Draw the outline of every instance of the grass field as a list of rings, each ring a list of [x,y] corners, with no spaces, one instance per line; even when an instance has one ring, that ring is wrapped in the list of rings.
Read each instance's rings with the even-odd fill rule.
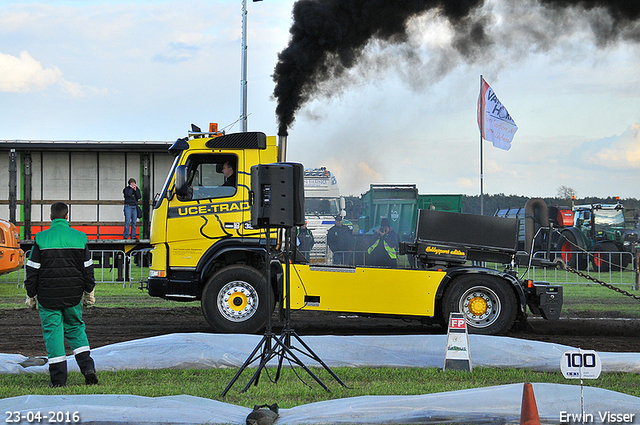
[[[108,372],[99,372],[100,385],[85,387],[83,377],[78,373],[71,373],[66,388],[48,388],[48,374],[28,374],[4,375],[0,381],[0,398],[32,394],[44,395],[59,394],[69,395],[84,394],[129,394],[152,397],[186,394],[249,407],[254,405],[277,402],[281,408],[290,408],[298,405],[327,400],[368,395],[418,395],[525,382],[548,383],[579,385],[579,380],[566,380],[561,373],[534,372],[518,369],[475,368],[473,372],[445,371],[435,368],[341,368],[331,368],[349,388],[343,388],[324,370],[314,370],[332,392],[325,391],[308,375],[301,369],[296,369],[297,375],[289,368],[284,369],[280,380],[276,384],[270,381],[276,371],[268,369],[262,374],[258,386],[253,386],[245,393],[241,392],[255,370],[250,368],[245,371],[223,399],[220,395],[236,373],[237,369],[183,370],[143,370]],[[640,375],[627,373],[608,373],[595,380],[585,380],[584,385],[606,389],[640,397]]]
[[[629,297],[607,288],[599,285],[591,283],[592,284],[567,284],[563,285],[564,300],[562,317],[603,317],[626,318],[640,318],[640,300]],[[635,296],[640,296],[640,291],[634,289],[628,285],[613,285]]]

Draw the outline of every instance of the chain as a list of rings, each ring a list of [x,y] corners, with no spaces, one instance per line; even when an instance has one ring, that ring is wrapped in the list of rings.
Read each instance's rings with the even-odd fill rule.
[[[640,301],[640,296],[635,295],[596,278],[584,272],[578,270],[572,267],[567,265],[563,260],[557,259],[554,260],[557,264],[559,268],[566,270],[570,272],[578,275],[586,279],[594,282],[600,285],[619,293],[627,296],[635,300]]]
[[[596,278],[592,276],[587,273],[580,271],[566,264],[565,261],[560,258],[556,258],[554,261],[558,268],[568,271],[607,288],[619,293],[627,296],[635,300],[640,301],[640,296],[637,296],[603,281]],[[571,241],[566,239],[572,246],[585,253],[591,258],[594,254],[589,252],[583,248],[578,246]],[[560,233],[557,229],[553,229],[556,234],[560,235]],[[606,263],[612,264],[611,263],[603,259]]]

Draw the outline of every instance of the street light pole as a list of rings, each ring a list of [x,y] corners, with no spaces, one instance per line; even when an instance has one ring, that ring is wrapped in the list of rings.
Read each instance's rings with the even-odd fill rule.
[[[240,115],[241,127],[241,132],[247,132],[247,59],[247,13],[246,0],[242,0],[242,44],[241,67],[241,111]],[[255,2],[263,0],[252,0]]]
[[[241,68],[241,112],[240,116],[241,124],[241,132],[247,132],[247,15],[246,0],[242,0],[242,45]]]

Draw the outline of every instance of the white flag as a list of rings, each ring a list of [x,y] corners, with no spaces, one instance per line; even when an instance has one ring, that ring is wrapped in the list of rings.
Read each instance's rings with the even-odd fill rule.
[[[493,143],[494,147],[506,150],[511,149],[511,142],[518,128],[516,124],[509,114],[507,110],[501,103],[493,90],[482,77],[482,87],[478,101],[478,123],[482,138]]]

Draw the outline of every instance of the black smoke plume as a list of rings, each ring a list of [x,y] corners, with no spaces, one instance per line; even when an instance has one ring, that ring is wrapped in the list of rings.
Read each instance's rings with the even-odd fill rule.
[[[293,122],[295,113],[310,97],[319,83],[340,75],[355,64],[365,46],[372,38],[399,43],[407,40],[406,25],[409,18],[432,8],[437,8],[454,23],[459,21],[469,14],[470,10],[482,4],[482,0],[456,0],[452,1],[412,0],[393,1],[387,0],[298,0],[293,7],[293,24],[290,30],[291,37],[288,47],[280,53],[273,77],[276,84],[274,95],[278,102],[276,110],[279,126],[279,135],[286,135],[288,129]]]
[[[298,0],[293,7],[293,22],[288,46],[279,54],[273,77],[275,84],[274,97],[277,101],[276,113],[280,135],[286,135],[295,118],[296,112],[316,94],[320,84],[340,77],[362,57],[363,51],[370,41],[377,40],[390,44],[400,44],[408,41],[407,24],[410,19],[431,11],[444,18],[450,23],[454,33],[452,46],[459,55],[470,63],[478,59],[478,52],[495,42],[490,37],[491,11],[481,12],[485,0]],[[640,0],[537,0],[532,0],[532,4],[539,5],[557,19],[554,13],[565,14],[572,20],[575,15],[568,12],[589,13],[589,24],[600,46],[621,38],[640,42],[640,30],[637,22],[640,18]],[[559,30],[554,28],[546,37],[545,31],[536,32],[535,39],[541,48],[550,43]],[[518,16],[511,16],[516,22]]]

